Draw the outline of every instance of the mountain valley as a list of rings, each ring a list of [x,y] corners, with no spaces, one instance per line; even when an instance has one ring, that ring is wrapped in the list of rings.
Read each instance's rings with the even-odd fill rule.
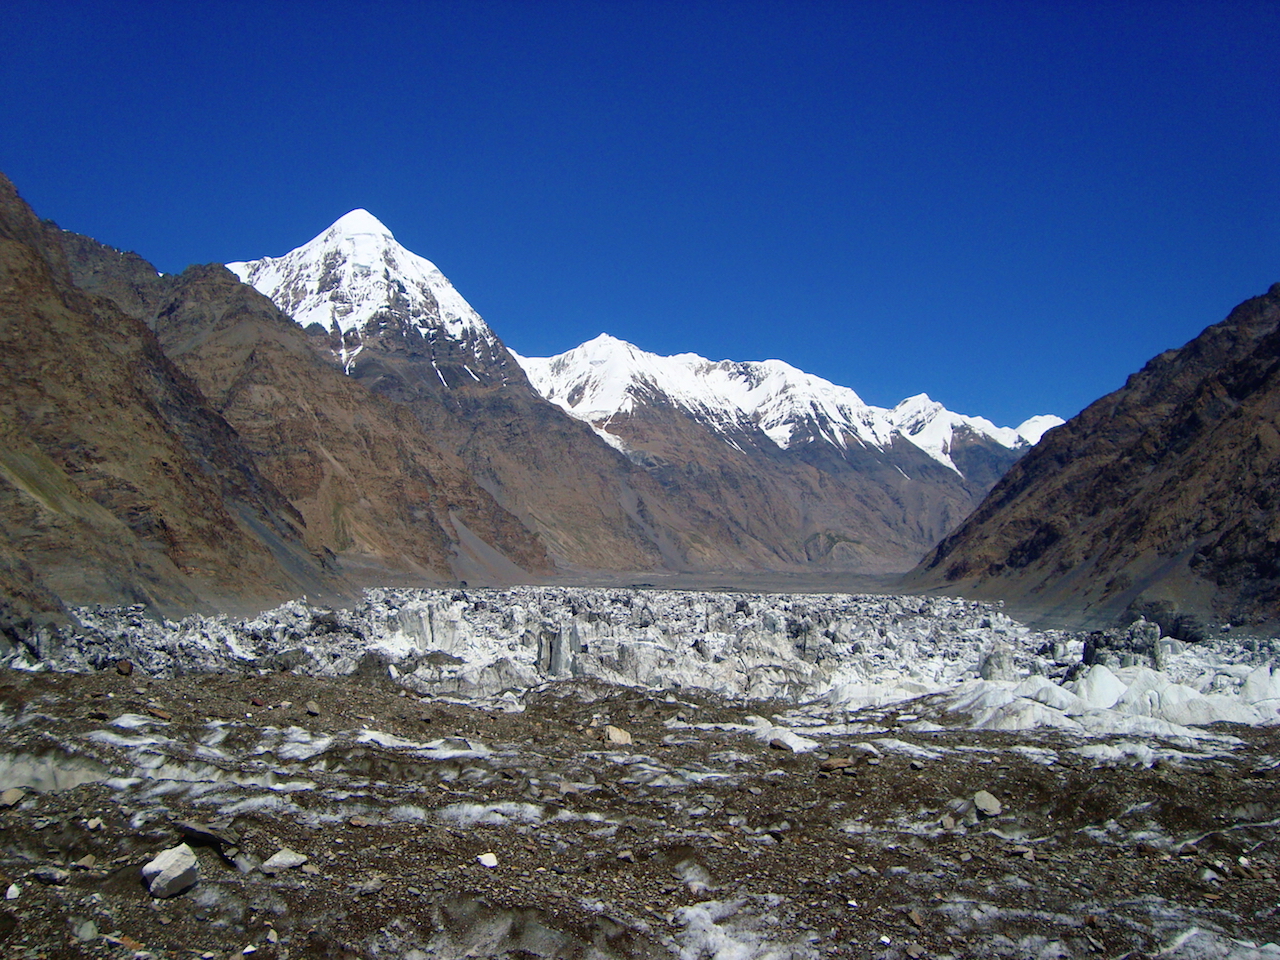
[[[62,603],[145,601],[165,614],[207,605],[232,611],[298,594],[353,597],[364,585],[517,582],[554,578],[638,580],[684,576],[743,582],[762,577],[880,576],[905,571],[973,509],[985,492],[1056,418],[1037,418],[1015,431],[951,413],[922,396],[889,411],[867,406],[854,393],[775,361],[742,364],[652,356],[606,336],[547,361],[514,356],[433,264],[403,248],[377,219],[358,209],[284,257],[190,268],[180,275],[161,276],[144,260],[36,220],[10,185],[5,211],[15,243],[46,264],[83,313],[129,317],[134,327],[112,320],[108,328],[141,340],[196,393],[180,405],[208,411],[234,446],[240,467],[212,461],[180,470],[185,479],[251,469],[233,526],[256,545],[262,561],[206,564],[218,577],[198,576],[170,539],[157,539],[145,563],[170,565],[131,581],[142,560],[112,562],[114,580],[56,573],[57,556],[13,548],[14,609],[56,614]],[[52,374],[37,390],[69,389],[62,415],[102,402],[41,358],[64,341],[20,336],[35,320],[24,292],[14,290],[8,329],[21,342],[11,361]],[[71,533],[58,550],[67,558],[102,550],[104,516],[83,551]],[[150,457],[136,481],[163,499],[166,483],[148,473],[173,460]],[[9,429],[26,430],[21,418],[42,401],[14,396]],[[172,529],[187,506],[156,502]],[[81,489],[118,521],[123,506]],[[592,383],[567,383],[576,365],[597,374]],[[617,409],[603,411],[600,390],[627,398]],[[288,517],[283,535],[262,518],[282,509]],[[140,422],[126,417],[106,426],[127,433]],[[589,398],[588,409],[564,401],[573,392]],[[61,469],[80,472],[72,447]],[[110,357],[113,347],[100,340],[91,350]],[[175,409],[175,401],[157,397],[156,409]],[[200,494],[203,511],[219,496]],[[74,426],[92,432],[95,417]],[[207,455],[224,456],[200,439]]]
[[[0,890],[0,945],[16,958],[651,958],[657,960],[1080,958],[1276,960],[1280,938],[1279,652],[1264,623],[1275,614],[1275,388],[1280,285],[1065,423],[1043,416],[1011,429],[949,411],[922,394],[887,410],[785,364],[658,356],[606,335],[553,358],[515,356],[438,271],[360,210],[286,256],[158,274],[147,261],[38,220],[3,178],[0,185]],[[1069,628],[1020,622],[1021,609]]]

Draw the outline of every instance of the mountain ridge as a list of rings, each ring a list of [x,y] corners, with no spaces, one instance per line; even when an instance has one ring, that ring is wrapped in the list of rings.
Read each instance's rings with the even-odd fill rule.
[[[909,579],[920,586],[948,588],[976,596],[1002,596],[1043,612],[1080,615],[1099,623],[1137,614],[1162,617],[1170,625],[1180,616],[1257,623],[1280,618],[1280,283],[1246,301],[1185,345],[1154,357],[1118,390],[1098,400],[1055,431],[1008,472],[969,519],[935,548]]]
[[[161,612],[277,601],[301,593],[329,595],[342,588],[322,557],[304,545],[302,517],[258,467],[232,427],[209,406],[193,381],[171,363],[151,330],[108,300],[77,287],[57,228],[37,219],[9,180],[0,175],[0,498],[0,562],[4,591],[0,604],[16,622],[66,617],[65,604],[139,602]]]
[[[652,377],[641,406],[627,409],[625,433],[615,412],[608,430],[548,401],[529,374],[533,363],[512,353],[459,295],[452,317],[433,299],[412,303],[423,283],[397,283],[389,265],[433,264],[401,248],[385,225],[359,210],[285,256],[231,264],[285,310],[305,302],[305,312],[295,317],[347,373],[379,395],[410,406],[427,431],[458,454],[497,500],[552,545],[558,563],[568,569],[602,568],[699,570],[804,569],[814,565],[872,573],[906,570],[965,515],[1026,446],[1013,432],[918,401],[916,434],[911,438],[849,390],[807,375],[778,360],[752,365],[696,359],[742,395],[764,380],[775,384],[773,413],[733,406],[695,389],[693,402],[678,404]],[[639,357],[638,349],[606,337],[602,341]],[[931,437],[928,428],[949,421],[945,436]],[[587,496],[566,496],[566,487],[593,491]],[[649,363],[670,362],[645,353]]]
[[[999,428],[986,419],[953,413],[923,394],[907,398],[891,409],[869,406],[851,389],[806,373],[780,360],[751,361],[711,360],[689,352],[666,357],[650,353],[606,333],[554,357],[534,358],[515,355],[540,393],[570,414],[608,433],[603,424],[654,397],[670,400],[732,433],[754,425],[780,448],[820,439],[844,449],[851,441],[885,448],[897,432],[941,463],[962,473],[948,455],[956,430],[965,429],[1016,451],[1030,447],[1049,429],[1064,421],[1048,414],[1030,418],[1017,428]]]

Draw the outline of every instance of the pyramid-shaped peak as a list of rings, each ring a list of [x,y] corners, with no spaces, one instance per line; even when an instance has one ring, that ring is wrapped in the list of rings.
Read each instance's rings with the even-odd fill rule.
[[[332,225],[327,233],[335,233],[347,236],[372,235],[394,239],[392,233],[380,220],[363,208],[358,208],[351,211],[340,218]]]

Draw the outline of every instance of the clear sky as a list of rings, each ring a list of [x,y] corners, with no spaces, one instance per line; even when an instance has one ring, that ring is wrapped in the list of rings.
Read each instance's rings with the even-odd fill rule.
[[[1013,425],[1038,412],[1071,416],[1162,350],[1180,345],[1280,276],[1280,2],[836,2],[355,2],[91,3],[8,0],[0,33],[0,166],[41,216],[152,260],[161,270],[286,253],[356,206],[370,209],[410,249],[434,261],[511,347],[526,355],[556,354],[604,331],[661,354],[691,351],[716,359],[783,359],[885,406],[924,391],[954,410]]]

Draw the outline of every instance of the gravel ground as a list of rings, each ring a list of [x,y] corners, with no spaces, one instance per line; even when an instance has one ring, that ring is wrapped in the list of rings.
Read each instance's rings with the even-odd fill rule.
[[[552,957],[1132,957],[1280,957],[1280,897],[1277,835],[1280,734],[1273,728],[1215,726],[1204,739],[1079,738],[1056,732],[974,732],[937,697],[824,718],[793,703],[742,701],[565,679],[485,701],[418,696],[379,677],[316,678],[283,671],[149,677],[126,665],[81,674],[7,672],[0,681],[0,862],[0,944],[10,957]],[[199,881],[174,897],[153,898],[142,877],[143,865],[186,840],[198,861]],[[282,849],[307,859],[269,874],[262,865]]]

